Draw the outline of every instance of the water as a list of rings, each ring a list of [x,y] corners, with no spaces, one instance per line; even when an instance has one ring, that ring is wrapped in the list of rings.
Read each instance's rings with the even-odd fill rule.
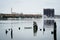
[[[45,31],[43,31],[43,21],[40,17],[40,19],[27,19],[26,17],[26,19],[12,20],[0,20],[0,40],[54,40],[54,38],[53,34],[50,33],[53,31],[53,27],[49,28],[51,27],[48,28],[47,26],[45,29]],[[60,26],[59,28],[60,24],[59,26],[60,20],[56,20],[57,26],[57,40],[60,40],[59,36],[60,38],[60,28],[59,30]],[[33,21],[35,21],[37,23],[38,27],[38,29],[36,33],[33,32]],[[11,37],[11,28],[13,32],[12,33],[13,37]],[[30,27],[30,29],[25,29],[25,27]],[[6,29],[8,31],[6,35]],[[19,29],[20,27],[20,31]],[[41,32],[40,30],[41,28]]]

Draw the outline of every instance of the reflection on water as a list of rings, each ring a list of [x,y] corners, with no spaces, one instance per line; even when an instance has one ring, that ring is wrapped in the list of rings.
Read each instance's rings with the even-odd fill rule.
[[[11,27],[11,40],[13,37],[13,29]]]
[[[57,36],[56,32],[57,28],[56,22],[54,22],[54,40],[57,40]]]
[[[42,29],[39,30],[42,31]]]
[[[36,36],[38,28],[37,24],[34,20],[33,24],[33,28],[34,36]]]
[[[47,27],[50,26],[50,29],[52,24],[53,32],[50,33],[53,34],[54,33],[53,37],[54,35],[54,40],[57,40],[57,33],[56,35],[57,31],[56,33],[57,27],[56,22],[53,22],[56,20],[44,20],[44,25],[47,25]],[[43,31],[45,31],[45,28],[43,26]]]
[[[11,30],[9,29],[8,29],[9,31]]]
[[[20,30],[20,26],[18,29]]]
[[[32,27],[24,27],[24,29],[32,29]]]
[[[45,31],[45,28],[43,28],[43,35]]]
[[[13,29],[12,28],[7,30],[6,28],[5,33],[7,34],[10,30],[11,34],[11,39],[13,39]]]
[[[8,32],[6,29],[5,33],[7,34]]]
[[[10,39],[17,40],[57,40],[57,31],[56,33],[57,29],[57,23],[54,23],[54,29],[53,27],[49,28],[51,27],[47,27],[48,25],[44,25],[44,28],[42,24],[44,23],[43,22],[41,19],[32,20],[34,19],[30,20],[30,18],[28,21],[24,20],[20,20],[16,21],[18,20],[12,21],[9,20],[5,21],[0,21],[0,40],[12,40]],[[50,26],[51,25],[49,25],[49,26]],[[27,30],[26,31],[26,29],[27,29]],[[3,34],[3,35],[2,36],[2,34]],[[5,35],[6,34],[8,35]],[[59,38],[59,37],[58,36],[58,38]]]

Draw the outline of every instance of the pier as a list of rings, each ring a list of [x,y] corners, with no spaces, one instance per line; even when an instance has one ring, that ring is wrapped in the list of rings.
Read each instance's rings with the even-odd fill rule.
[[[0,18],[41,18],[42,16],[43,15],[37,14],[0,14]]]

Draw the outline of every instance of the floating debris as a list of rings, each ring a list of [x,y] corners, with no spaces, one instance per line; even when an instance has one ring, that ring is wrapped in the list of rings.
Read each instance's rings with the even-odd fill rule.
[[[32,29],[32,27],[24,27],[24,29]]]

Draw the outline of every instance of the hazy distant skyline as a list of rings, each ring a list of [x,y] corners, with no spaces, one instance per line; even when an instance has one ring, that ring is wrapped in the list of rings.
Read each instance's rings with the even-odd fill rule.
[[[55,14],[60,14],[60,8],[59,3],[60,5],[60,0],[0,0],[0,13],[11,13],[11,8],[13,8],[13,12],[22,13],[20,12],[27,13],[36,13],[43,14],[43,9],[46,8],[54,8],[55,10]]]

